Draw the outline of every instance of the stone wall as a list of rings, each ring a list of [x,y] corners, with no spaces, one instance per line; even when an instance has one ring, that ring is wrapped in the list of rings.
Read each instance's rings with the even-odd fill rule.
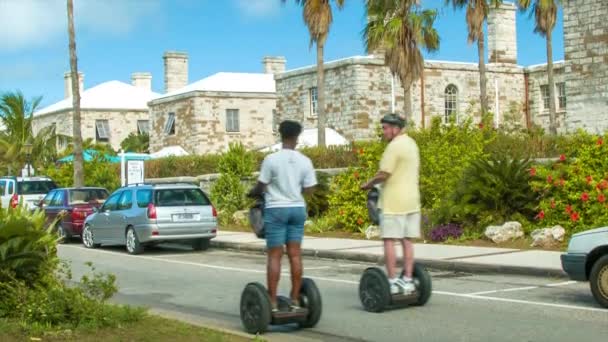
[[[90,138],[95,142],[96,136],[96,120],[108,120],[110,128],[110,134],[109,143],[114,150],[119,150],[121,142],[131,133],[137,133],[138,130],[137,125],[138,120],[148,120],[149,116],[148,111],[97,111],[83,110],[81,113],[81,132],[83,140]],[[72,120],[72,113],[70,110],[58,111],[60,112],[46,114],[35,117],[32,124],[34,134],[36,134],[44,127],[55,124],[57,133],[69,136],[72,136],[73,131]]]
[[[565,121],[565,129],[571,131],[580,127],[592,132],[602,132],[608,128],[608,19],[608,0],[571,0],[564,2],[564,45],[566,64],[565,72],[568,76],[567,92],[568,104],[568,115]]]
[[[528,94],[530,113],[530,118],[532,122],[548,129],[549,125],[549,107],[545,108],[541,91],[541,86],[548,85],[547,68],[546,64],[542,65],[532,66],[526,69],[528,76]],[[565,73],[565,62],[554,62],[553,68],[554,72],[555,94],[556,113],[558,129],[561,131],[564,126],[564,122],[569,104],[568,98],[566,96],[566,108],[560,108],[559,103],[559,99],[558,84],[564,82],[568,88],[567,77]]]
[[[487,27],[488,49],[489,55],[486,63],[504,63],[517,64],[517,48],[516,25],[516,6],[512,3],[504,3],[497,9],[491,9],[488,15],[487,22]]]
[[[178,145],[190,153],[196,154],[219,153],[227,150],[230,142],[241,142],[248,148],[255,149],[273,144],[276,139],[273,133],[273,113],[276,103],[276,97],[272,94],[257,94],[206,92],[196,92],[156,101],[150,105],[150,118],[151,122],[150,149],[152,153],[167,146]],[[239,109],[239,132],[226,132],[226,109]],[[175,113],[175,135],[168,135],[163,132],[168,116],[171,112]]]

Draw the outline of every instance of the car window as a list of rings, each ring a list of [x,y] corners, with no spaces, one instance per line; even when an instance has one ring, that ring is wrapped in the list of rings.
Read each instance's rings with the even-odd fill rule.
[[[52,191],[46,195],[43,200],[43,204],[46,206],[49,206],[52,200],[54,195],[55,195],[57,191]]]
[[[143,208],[147,207],[150,202],[151,202],[152,196],[152,191],[150,190],[138,190],[136,194],[137,203],[138,207]]]
[[[155,205],[160,207],[165,206],[199,206],[210,205],[210,201],[208,199],[200,189],[161,189],[156,191],[154,199],[155,201]]]
[[[85,204],[93,202],[102,203],[108,198],[109,194],[105,189],[70,189],[69,192],[69,204]]]
[[[17,189],[18,194],[24,195],[39,194],[46,194],[57,187],[55,183],[51,181],[47,180],[37,180],[33,181],[29,180],[25,181],[18,182]]]
[[[8,193],[9,195],[13,195],[14,193],[14,181],[8,181]]]
[[[111,195],[105,202],[102,208],[102,211],[110,210],[108,211],[116,210],[118,201],[120,197],[122,194],[122,192],[118,192]]]
[[[118,203],[118,210],[126,210],[131,208],[132,206],[132,192],[131,190],[123,191],[123,195],[120,199]]]
[[[8,183],[4,180],[0,180],[0,195],[4,195],[5,193],[6,187],[6,183]]]
[[[64,205],[65,193],[64,191],[57,191],[56,194],[51,201],[50,207],[51,206],[62,206]]]

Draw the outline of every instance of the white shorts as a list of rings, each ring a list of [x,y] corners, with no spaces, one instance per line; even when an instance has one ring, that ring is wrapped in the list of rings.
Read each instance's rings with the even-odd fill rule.
[[[395,214],[380,214],[380,220],[381,238],[387,238],[401,239],[406,238],[421,238],[421,226],[420,228],[421,217],[420,212],[414,213],[393,215]]]

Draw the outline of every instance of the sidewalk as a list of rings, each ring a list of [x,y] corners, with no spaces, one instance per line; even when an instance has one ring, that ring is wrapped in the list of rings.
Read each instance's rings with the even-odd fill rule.
[[[567,277],[562,270],[560,256],[562,252],[536,250],[526,250],[499,248],[460,246],[417,243],[415,247],[415,255],[416,261],[430,268],[436,269],[467,272],[513,274],[558,277]],[[378,263],[383,265],[383,249],[381,241],[306,236],[303,241],[302,250],[303,255],[322,258],[347,260]],[[210,242],[213,247],[246,251],[265,252],[265,240],[259,239],[251,232],[219,231],[218,236]],[[401,247],[397,251],[401,257]]]

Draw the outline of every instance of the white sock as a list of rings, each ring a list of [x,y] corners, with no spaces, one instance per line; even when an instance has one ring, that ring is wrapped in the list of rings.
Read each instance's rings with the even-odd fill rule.
[[[406,282],[411,282],[413,281],[412,278],[405,276],[404,275],[402,279]]]

